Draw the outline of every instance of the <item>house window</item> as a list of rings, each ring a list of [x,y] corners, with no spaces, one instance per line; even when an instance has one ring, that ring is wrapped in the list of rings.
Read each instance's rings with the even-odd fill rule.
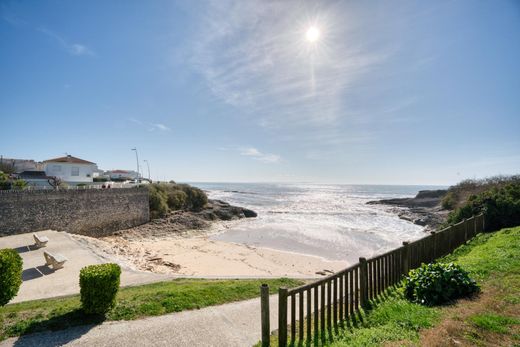
[[[79,167],[72,167],[71,170],[71,176],[79,176]]]
[[[52,165],[52,172],[61,172],[61,165]]]

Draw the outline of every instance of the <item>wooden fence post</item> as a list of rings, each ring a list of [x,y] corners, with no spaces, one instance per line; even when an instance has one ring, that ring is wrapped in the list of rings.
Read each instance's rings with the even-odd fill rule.
[[[367,262],[366,258],[361,257],[359,258],[360,270],[360,291],[361,293],[360,297],[360,301],[361,307],[366,308],[368,304],[368,269]]]
[[[404,276],[407,276],[410,270],[410,257],[409,242],[407,241],[405,241],[401,244],[403,244],[402,263],[402,271]]]
[[[437,258],[437,233],[434,231],[430,231],[432,243],[431,241],[432,255],[432,262],[436,260]]]
[[[486,230],[485,216],[486,215],[482,213],[482,232],[485,232]]]
[[[269,286],[266,284],[262,284],[260,288],[261,296],[261,325],[262,347],[270,347],[270,324],[269,301]]]
[[[284,287],[279,287],[279,309],[278,344],[281,347],[287,347],[287,299],[288,289]]]
[[[468,224],[466,220],[464,220],[464,244],[468,239],[469,238],[468,235],[469,235],[468,230],[469,229]]]

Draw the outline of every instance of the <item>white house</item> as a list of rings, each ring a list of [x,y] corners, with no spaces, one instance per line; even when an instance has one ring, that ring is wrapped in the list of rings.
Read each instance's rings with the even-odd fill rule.
[[[69,184],[89,183],[93,181],[93,173],[97,170],[97,166],[95,163],[71,156],[72,155],[66,155],[68,156],[43,161],[43,169],[46,175],[60,178],[63,181]]]

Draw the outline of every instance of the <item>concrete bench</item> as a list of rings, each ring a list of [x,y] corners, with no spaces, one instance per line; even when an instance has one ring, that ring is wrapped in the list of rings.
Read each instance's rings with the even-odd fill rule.
[[[40,236],[36,234],[33,234],[33,237],[35,241],[35,246],[38,248],[45,247],[47,243],[49,240],[48,238],[44,236]]]
[[[44,254],[46,265],[51,266],[54,270],[58,269],[63,268],[64,264],[67,260],[67,258],[60,254],[52,254],[46,251],[45,250]]]

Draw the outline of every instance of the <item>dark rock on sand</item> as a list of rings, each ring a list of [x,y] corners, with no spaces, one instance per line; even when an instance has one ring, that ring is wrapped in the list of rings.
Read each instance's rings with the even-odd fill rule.
[[[199,213],[201,214],[210,220],[231,220],[235,219],[257,217],[257,213],[251,210],[244,208],[230,205],[229,203],[219,200],[209,200],[205,208]]]
[[[402,198],[373,201],[368,202],[367,204],[379,204],[392,206],[391,211],[397,214],[401,219],[409,221],[421,226],[425,226],[427,230],[436,230],[446,219],[448,211],[442,209],[441,204],[441,200],[447,192],[447,190],[422,190],[413,198]]]

